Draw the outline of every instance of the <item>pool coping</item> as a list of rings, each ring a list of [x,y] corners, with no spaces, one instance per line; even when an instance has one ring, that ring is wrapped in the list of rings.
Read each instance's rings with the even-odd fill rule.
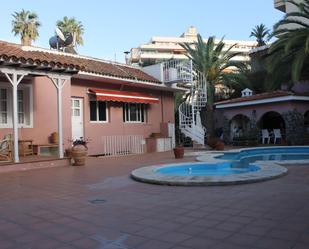
[[[155,172],[158,169],[164,167],[170,167],[182,165],[183,163],[156,165],[144,167],[131,171],[131,177],[136,180],[141,182],[164,185],[183,186],[208,186],[231,185],[251,183],[264,181],[277,178],[286,175],[289,170],[281,165],[302,164],[309,164],[309,160],[296,160],[278,161],[272,160],[274,161],[257,161],[253,163],[261,169],[257,171],[238,174],[232,174],[228,176],[173,176]],[[195,153],[197,163],[220,163],[231,162],[231,159],[220,159],[215,157],[231,152],[231,153],[240,152],[244,150],[260,149],[281,148],[281,149],[285,147],[291,148],[292,146],[274,146],[275,147],[254,147],[239,149],[235,149],[228,151],[210,151],[204,152],[200,151]],[[309,146],[294,146],[292,148],[309,148]],[[190,163],[189,161],[184,163]]]

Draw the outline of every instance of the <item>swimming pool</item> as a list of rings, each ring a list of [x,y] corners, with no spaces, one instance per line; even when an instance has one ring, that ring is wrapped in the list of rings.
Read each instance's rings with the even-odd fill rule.
[[[252,158],[251,162],[253,162],[259,160],[264,160],[262,161],[271,160],[277,160],[281,161],[290,160],[308,160],[309,158],[309,146],[296,146],[294,147],[284,147],[264,148],[266,147],[260,148],[244,149],[234,152],[224,152],[222,156],[221,154],[215,157],[219,159],[240,160],[246,158]]]
[[[179,164],[161,165],[145,167],[132,171],[131,176],[138,181],[160,184],[175,185],[219,185],[236,184],[262,181],[275,178],[285,174],[289,171],[280,164],[294,164],[305,163],[309,164],[309,146],[297,146],[293,147],[287,146],[283,147],[271,147],[253,148],[237,150],[222,153],[204,152],[196,158],[198,162],[185,163]]]
[[[247,166],[249,167],[234,167],[232,163],[219,163],[215,164],[201,163],[183,163],[185,164],[177,165],[171,165],[167,167],[163,167],[156,169],[156,173],[171,175],[182,176],[224,176],[234,174],[239,174],[256,171],[260,169],[259,167],[252,165]]]

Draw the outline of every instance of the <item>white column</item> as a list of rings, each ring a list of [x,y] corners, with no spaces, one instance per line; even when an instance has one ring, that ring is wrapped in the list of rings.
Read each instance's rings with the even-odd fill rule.
[[[63,142],[63,135],[62,118],[62,87],[58,87],[57,90],[57,104],[58,122],[58,126],[59,142],[58,140],[59,146],[59,158],[63,158],[64,157]],[[58,79],[58,82],[62,80]]]
[[[14,146],[14,162],[19,162],[19,156],[18,131],[18,104],[17,93],[17,89],[18,85],[14,83],[12,85],[13,107],[13,128]],[[14,82],[16,82],[17,75],[15,73],[13,76]]]
[[[192,115],[192,120],[194,126],[196,124],[195,120],[194,111],[194,105],[195,87],[197,86],[194,86],[193,79],[193,63],[191,59],[190,61],[190,71],[191,75],[190,76],[191,80],[190,78],[191,84],[191,99]]]
[[[13,70],[1,70],[6,76],[12,86],[13,106],[13,132],[14,152],[13,150],[14,158],[14,162],[17,163],[19,162],[19,158],[18,129],[18,97],[17,95],[18,85],[27,73],[12,69]]]
[[[50,77],[55,86],[57,90],[57,104],[58,122],[58,131],[59,139],[58,143],[59,149],[59,158],[63,158],[64,157],[63,140],[63,134],[62,115],[62,89],[65,84],[67,80],[67,78],[63,78],[60,76],[58,77]]]

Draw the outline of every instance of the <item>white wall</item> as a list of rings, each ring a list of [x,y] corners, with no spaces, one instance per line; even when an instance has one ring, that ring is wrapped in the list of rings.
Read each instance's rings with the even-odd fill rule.
[[[161,63],[157,64],[156,64],[148,66],[141,68],[141,70],[150,75],[154,77],[160,81],[163,82],[164,78],[163,80],[163,64]]]

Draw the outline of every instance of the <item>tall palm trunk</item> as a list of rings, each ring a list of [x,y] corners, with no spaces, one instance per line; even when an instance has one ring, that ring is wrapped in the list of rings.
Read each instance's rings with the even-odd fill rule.
[[[27,36],[23,37],[21,39],[21,44],[24,46],[31,46],[32,43],[30,38]]]
[[[207,87],[207,95],[206,114],[206,126],[207,132],[209,136],[213,136],[214,134],[214,97],[215,89],[212,83],[208,82]]]

